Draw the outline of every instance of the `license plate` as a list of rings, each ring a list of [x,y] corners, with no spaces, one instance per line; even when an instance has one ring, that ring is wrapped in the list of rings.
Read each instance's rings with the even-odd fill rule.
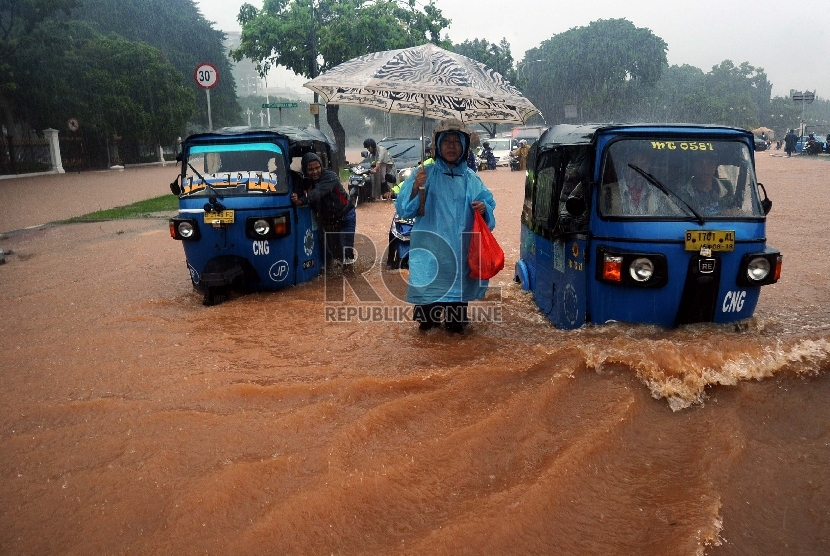
[[[234,210],[225,210],[218,212],[211,212],[205,211],[204,216],[204,222],[208,224],[220,223],[223,224],[234,224]]]
[[[727,230],[694,230],[692,231],[686,231],[685,240],[685,250],[690,251],[699,251],[703,248],[708,248],[714,251],[734,251],[735,243],[735,232]]]

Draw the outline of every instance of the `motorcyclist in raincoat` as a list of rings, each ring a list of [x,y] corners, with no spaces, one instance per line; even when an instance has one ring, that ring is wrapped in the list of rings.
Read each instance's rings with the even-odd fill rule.
[[[402,218],[415,218],[410,238],[409,286],[407,292],[407,301],[415,305],[414,320],[418,321],[421,330],[428,330],[443,320],[446,329],[460,334],[468,323],[467,305],[469,301],[485,297],[488,281],[469,277],[470,269],[467,259],[475,210],[481,214],[490,229],[495,229],[495,201],[492,194],[477,174],[470,170],[466,163],[470,142],[470,133],[458,119],[448,119],[437,126],[432,134],[436,157],[434,164],[421,166],[406,179],[396,199],[396,210]]]

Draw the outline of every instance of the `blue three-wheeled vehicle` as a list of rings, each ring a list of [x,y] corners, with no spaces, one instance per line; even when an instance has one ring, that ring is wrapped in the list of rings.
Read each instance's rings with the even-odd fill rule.
[[[771,205],[763,186],[755,180],[753,134],[744,130],[719,126],[641,125],[557,125],[546,130],[532,147],[529,156],[522,220],[520,258],[515,267],[515,280],[532,293],[539,308],[557,327],[571,329],[590,323],[617,321],[673,326],[697,322],[727,323],[752,317],[762,286],[778,282],[782,266],[782,254],[766,245],[765,221]]]
[[[189,136],[182,146],[181,173],[171,185],[172,192],[179,196],[179,214],[169,221],[171,238],[182,241],[191,279],[195,287],[204,292],[204,304],[214,305],[226,299],[231,290],[273,290],[300,283],[318,276],[324,264],[323,232],[310,208],[292,206],[290,194],[305,187],[299,168],[301,156],[307,152],[317,152],[325,167],[332,168],[334,146],[322,132],[313,128],[305,129],[285,126],[263,130],[233,128]]]

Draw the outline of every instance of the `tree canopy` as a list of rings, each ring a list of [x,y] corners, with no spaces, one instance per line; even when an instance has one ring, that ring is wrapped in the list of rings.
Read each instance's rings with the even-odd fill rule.
[[[432,1],[419,10],[414,0],[405,3],[388,0],[317,0],[312,4],[309,0],[265,0],[262,10],[246,3],[240,8],[238,19],[243,27],[241,45],[230,54],[237,62],[245,56],[255,62],[262,76],[273,66],[282,65],[300,75],[311,78],[348,60],[368,53],[410,47],[431,42],[444,47],[450,46],[441,42],[440,33],[450,23]],[[339,105],[326,105],[327,121],[334,134],[340,156],[339,165],[344,162],[345,131],[338,118]]]
[[[608,120],[632,104],[644,90],[656,83],[667,66],[667,44],[648,29],[636,27],[624,18],[591,22],[587,27],[577,27],[546,40],[538,47],[528,51],[519,71],[526,96],[542,111],[548,121],[566,121],[566,106],[573,106],[582,120],[599,121]]]

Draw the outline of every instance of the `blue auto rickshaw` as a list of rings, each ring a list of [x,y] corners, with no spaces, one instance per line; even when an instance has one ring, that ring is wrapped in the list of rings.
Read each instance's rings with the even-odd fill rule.
[[[318,276],[324,266],[323,231],[311,209],[307,207],[295,207],[290,200],[290,193],[304,189],[303,178],[299,172],[301,156],[308,152],[316,152],[325,167],[331,168],[335,147],[325,134],[314,128],[303,129],[287,126],[265,129],[231,128],[189,136],[182,144],[181,173],[171,185],[172,192],[179,196],[179,214],[169,221],[171,237],[182,242],[193,286],[204,292],[204,304],[213,305],[224,301],[232,290],[273,290],[301,283]]]
[[[632,124],[628,125],[559,125],[548,128],[533,145],[529,154],[522,218],[520,258],[515,267],[515,280],[532,293],[539,309],[559,328],[574,329],[586,323],[631,322],[671,327],[696,322],[729,323],[753,316],[762,286],[778,282],[782,267],[782,254],[766,245],[765,221],[772,204],[762,184],[756,182],[752,133],[744,130],[721,126]]]

